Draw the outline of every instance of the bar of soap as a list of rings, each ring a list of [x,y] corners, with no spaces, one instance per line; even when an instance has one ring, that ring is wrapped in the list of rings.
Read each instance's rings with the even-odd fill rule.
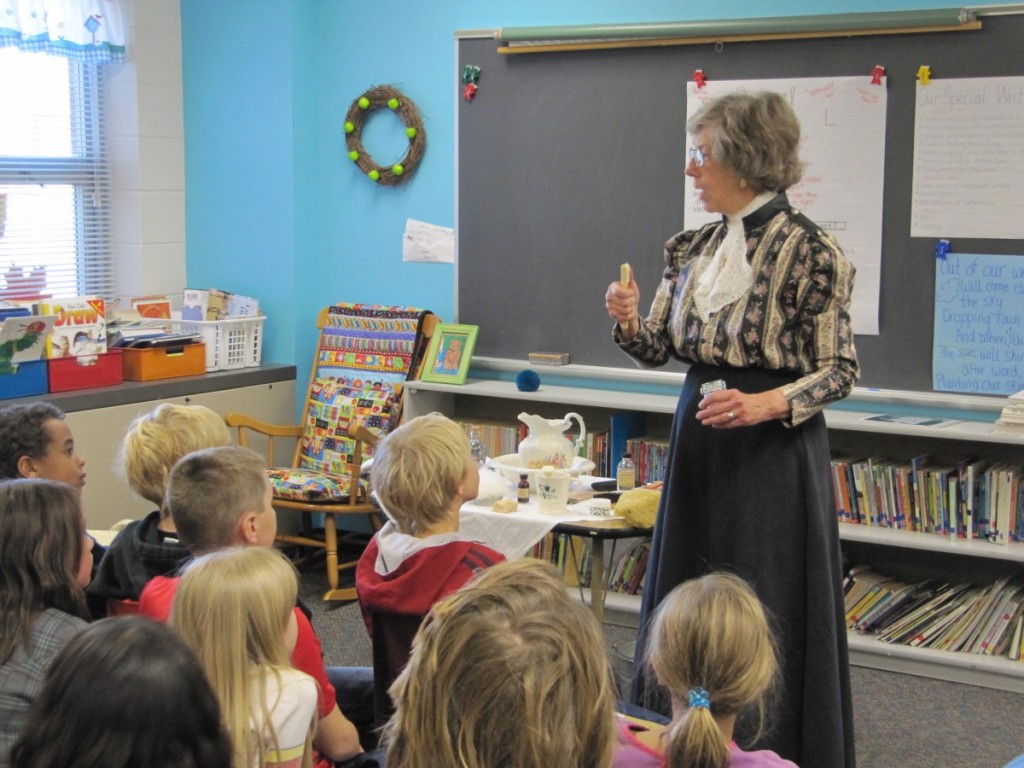
[[[508,498],[503,498],[496,501],[491,507],[492,511],[505,514],[517,511],[518,506],[518,502],[516,499]]]

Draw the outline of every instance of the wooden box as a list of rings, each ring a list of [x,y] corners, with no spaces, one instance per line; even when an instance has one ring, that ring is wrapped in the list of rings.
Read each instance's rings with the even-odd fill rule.
[[[128,348],[122,350],[124,380],[145,381],[206,374],[206,345],[200,342],[178,346],[147,348],[138,349]]]

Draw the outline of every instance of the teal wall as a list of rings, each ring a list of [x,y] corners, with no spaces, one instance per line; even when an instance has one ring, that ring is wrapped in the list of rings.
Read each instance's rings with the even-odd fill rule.
[[[454,115],[461,84],[455,71],[454,31],[509,26],[628,23],[829,13],[837,10],[835,0],[721,0],[698,7],[673,0],[521,0],[514,2],[435,0],[415,3],[401,0],[237,0],[233,2],[181,0],[186,167],[187,281],[190,287],[218,287],[259,297],[267,315],[264,361],[298,364],[301,373],[308,369],[315,340],[314,320],[319,309],[335,300],[425,306],[449,321],[454,319],[454,267],[402,263],[401,240],[407,218],[454,227]],[[347,155],[341,126],[350,102],[376,84],[394,84],[418,105],[428,134],[427,150],[413,177],[398,187],[378,187],[357,174]],[[363,144],[379,163],[398,158],[403,150],[397,122],[375,112],[364,129]],[[929,0],[847,0],[839,11],[862,12],[949,7]]]

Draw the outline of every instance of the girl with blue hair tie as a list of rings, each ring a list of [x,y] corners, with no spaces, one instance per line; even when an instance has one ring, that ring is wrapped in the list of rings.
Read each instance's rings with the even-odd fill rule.
[[[613,768],[796,768],[795,764],[768,750],[745,751],[733,740],[738,716],[750,714],[750,741],[756,741],[765,730],[768,700],[776,684],[778,673],[777,651],[764,609],[749,585],[739,577],[725,573],[714,573],[680,584],[661,603],[650,626],[646,659],[658,681],[671,696],[672,720],[664,729],[649,727],[625,720],[620,721],[619,742]]]

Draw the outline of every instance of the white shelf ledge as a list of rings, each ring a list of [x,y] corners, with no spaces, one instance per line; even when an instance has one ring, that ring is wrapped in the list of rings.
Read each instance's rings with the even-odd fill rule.
[[[850,662],[854,665],[1003,690],[1024,693],[1024,663],[1000,657],[946,651],[885,643],[872,636],[850,632],[848,636]]]
[[[995,544],[987,541],[955,539],[937,534],[889,529],[850,523],[839,523],[839,533],[842,540],[868,543],[878,545],[930,551],[942,553],[979,557],[991,560],[1005,560],[1019,562],[1024,562],[1024,543]]]

